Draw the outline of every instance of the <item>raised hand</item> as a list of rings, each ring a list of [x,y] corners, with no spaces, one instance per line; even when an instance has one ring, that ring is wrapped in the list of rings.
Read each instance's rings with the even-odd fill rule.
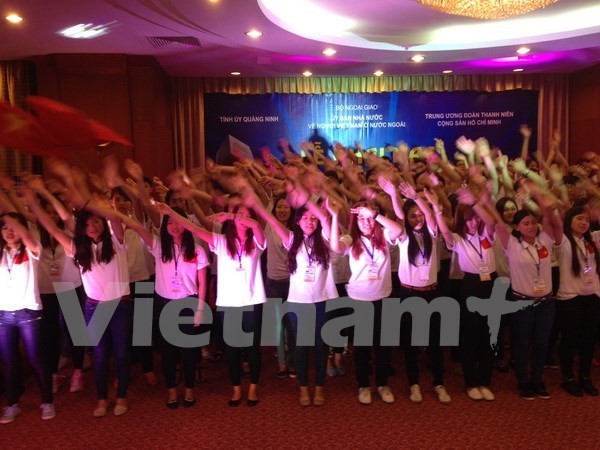
[[[400,183],[399,188],[400,193],[406,198],[415,200],[414,199],[418,196],[417,195],[415,188],[409,183],[404,181]]]
[[[396,188],[392,181],[389,180],[383,176],[379,176],[378,179],[378,183],[382,190],[391,197],[395,195],[396,193]]]
[[[476,146],[474,142],[464,136],[460,136],[455,142],[456,148],[466,155],[468,155],[472,154],[475,150]]]
[[[477,202],[477,200],[474,195],[471,191],[464,187],[460,187],[456,192],[456,193],[458,197],[458,201],[462,204],[467,205],[472,205]]]
[[[520,134],[525,138],[530,138],[532,134],[532,129],[526,124],[522,124],[519,129]]]
[[[228,220],[234,220],[236,216],[232,213],[226,212],[221,212],[216,214],[208,216],[207,219],[214,223],[223,223]]]
[[[483,160],[483,158],[491,156],[491,153],[488,141],[484,138],[480,138],[476,140],[476,147],[479,155]]]
[[[143,178],[143,171],[141,165],[140,165],[131,159],[127,159],[124,164],[124,167],[128,174],[135,180],[139,180]]]

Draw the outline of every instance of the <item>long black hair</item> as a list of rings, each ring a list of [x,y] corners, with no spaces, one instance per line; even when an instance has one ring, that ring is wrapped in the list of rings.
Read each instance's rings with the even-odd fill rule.
[[[577,207],[573,207],[566,212],[564,220],[564,233],[571,245],[572,249],[572,272],[575,277],[579,278],[581,274],[581,265],[578,256],[578,249],[579,247],[575,241],[572,230],[572,222],[575,216],[586,213],[586,208],[578,205]],[[590,228],[583,234],[584,244],[587,246],[591,246],[594,251],[594,255],[596,262],[596,272],[600,277],[600,259],[599,250],[592,238]]]
[[[75,248],[74,260],[84,273],[90,270],[94,259],[92,248],[93,240],[85,234],[88,220],[93,217],[97,217],[103,222],[104,228],[100,237],[100,241],[102,245],[101,251],[97,258],[97,263],[103,263],[107,264],[111,262],[115,254],[110,231],[106,219],[102,217],[97,216],[86,210],[82,210],[77,213],[76,220],[75,233],[73,241]]]
[[[243,246],[245,255],[250,255],[255,249],[253,230],[249,227],[245,230],[245,236],[238,236],[237,229],[233,220],[229,220],[224,223],[223,227],[226,240],[227,250],[229,255],[232,259],[236,259],[238,257],[237,242],[238,237],[241,242],[243,237]],[[246,207],[242,204],[238,204],[230,211],[235,215],[241,207]],[[257,221],[257,215],[252,209],[248,209],[250,215],[253,220]]]
[[[290,275],[291,274],[295,273],[298,264],[296,259],[298,251],[304,240],[304,234],[299,224],[302,217],[307,211],[306,207],[301,207],[296,212],[294,223],[292,228],[293,236],[292,244],[288,253],[288,259],[287,264]],[[313,243],[313,259],[325,269],[329,268],[330,252],[322,236],[322,226],[319,220],[317,227],[311,236]]]
[[[8,212],[0,215],[0,231],[5,224],[3,217],[11,217],[17,220],[20,224],[26,228],[28,227],[27,221],[23,215],[19,213],[15,212]],[[26,248],[22,241],[21,242],[17,254],[15,257],[15,262],[22,260],[23,257],[26,250]],[[3,256],[3,251],[7,243],[5,241],[0,232],[0,262]]]
[[[418,240],[415,235],[415,231],[409,223],[408,216],[411,209],[415,208],[420,209],[414,200],[408,199],[403,206],[403,211],[405,218],[405,229],[409,240],[408,245],[408,257],[411,265],[416,266],[417,257],[421,252]],[[431,237],[426,221],[423,225],[421,235],[422,233],[425,254],[424,256],[428,261],[431,256],[432,250],[432,241]]]
[[[175,256],[174,253],[173,237],[168,232],[167,227],[170,216],[166,215],[162,219],[160,230],[161,250],[161,259],[163,263],[167,263],[173,260]],[[195,257],[195,242],[192,233],[188,230],[184,229],[182,236],[182,241],[181,246],[183,250],[184,260],[190,261]],[[185,217],[185,212],[179,208],[173,208],[173,211],[182,216]]]

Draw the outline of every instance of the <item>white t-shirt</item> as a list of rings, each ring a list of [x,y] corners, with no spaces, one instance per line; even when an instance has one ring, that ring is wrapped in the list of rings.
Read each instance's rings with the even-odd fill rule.
[[[239,243],[236,243],[238,254],[232,259],[228,252],[225,235],[213,233],[213,245],[209,248],[217,256],[219,263],[219,273],[217,279],[217,292],[216,305],[226,307],[238,307],[266,303],[266,297],[261,268],[261,256],[266,246],[266,240],[264,246],[259,246],[258,241],[254,240],[255,247],[250,256],[240,249]]]
[[[514,291],[529,297],[542,297],[547,295],[552,292],[552,281],[551,254],[554,241],[547,233],[543,232],[537,237],[534,245],[530,245],[524,241],[520,241],[514,236],[510,235],[507,249],[505,251],[510,271],[511,286]],[[536,292],[534,289],[534,280],[537,278],[541,279],[545,287],[544,292]],[[537,267],[539,263],[539,275]]]
[[[391,267],[391,261],[389,252],[387,249],[387,242],[385,242],[386,247],[385,251],[373,247],[368,239],[362,238],[363,250],[357,259],[352,253],[352,237],[349,235],[344,235],[340,240],[346,244],[347,248],[346,254],[348,255],[351,275],[346,288],[349,297],[356,300],[371,301],[375,301],[389,296],[392,290]],[[389,233],[387,229],[384,229],[384,234],[385,240],[389,242]]]
[[[96,256],[101,254],[102,243],[97,244],[92,243],[92,251],[93,257],[91,266],[91,270],[81,274],[83,284],[86,295],[90,298],[97,301],[108,301],[120,299],[125,296],[130,294],[129,283],[129,277],[127,259],[127,248],[125,243],[121,243],[113,234],[111,237],[114,253],[113,257],[109,263],[98,263]]]
[[[309,256],[307,246],[303,244],[299,248],[296,256],[297,264],[297,268],[295,272],[290,275],[290,287],[288,297],[288,301],[294,303],[315,303],[339,297],[335,284],[332,270],[323,268],[320,264],[313,262],[309,266]],[[288,241],[283,243],[285,248],[289,251],[293,241],[293,232],[290,231]],[[315,281],[305,281],[307,274],[313,274],[308,277]]]
[[[558,247],[559,251],[560,282],[557,297],[558,300],[568,300],[578,296],[585,296],[595,294],[600,296],[600,281],[597,273],[595,256],[591,245],[586,245],[582,239],[574,238],[578,248],[577,253],[581,269],[579,277],[575,277],[572,271],[572,247],[570,241],[564,235],[562,241]],[[586,285],[585,280],[584,271],[586,267],[590,267],[591,284]],[[592,237],[597,243],[600,236],[600,231],[592,232]]]
[[[265,230],[265,235],[267,242],[267,277],[272,280],[281,281],[288,281],[290,275],[287,266],[287,250],[283,247],[281,238],[269,223],[267,224]]]
[[[456,253],[459,265],[461,271],[472,274],[480,274],[480,267],[487,267],[490,274],[496,271],[496,266],[493,249],[493,240],[488,234],[486,229],[483,234],[467,235],[467,239],[456,233],[453,233],[454,245],[451,249]]]
[[[397,243],[399,249],[400,259],[398,275],[401,283],[411,286],[418,287],[422,287],[429,286],[437,282],[437,276],[439,269],[439,264],[437,238],[437,233],[426,226],[426,230],[432,239],[431,254],[428,260],[423,256],[424,250],[424,243],[419,241],[419,245],[423,253],[417,255],[415,262],[416,266],[411,264],[409,260],[408,253],[409,238],[406,232],[398,238]],[[418,241],[419,238],[418,233],[414,233]]]
[[[162,259],[161,239],[154,235],[150,251],[154,258],[156,265],[155,291],[162,297],[173,300],[196,296],[198,292],[198,270],[209,266],[207,255],[203,248],[197,245],[195,247],[195,257],[189,261],[185,259],[181,249],[175,245],[174,258],[170,261],[165,263]]]
[[[12,258],[7,246],[4,246],[0,263],[0,310],[5,311],[14,311],[24,309],[37,310],[41,310],[42,308],[38,287],[38,273],[39,257],[33,255],[29,249],[25,248],[25,251],[19,254],[12,253]]]

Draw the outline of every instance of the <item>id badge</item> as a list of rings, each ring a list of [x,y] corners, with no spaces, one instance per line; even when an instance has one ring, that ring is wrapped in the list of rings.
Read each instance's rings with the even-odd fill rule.
[[[420,265],[422,266],[418,266],[418,277],[420,281],[428,281],[429,279],[430,266],[428,265]]]
[[[490,271],[488,266],[483,265],[479,267],[479,271],[480,281],[491,281],[491,276]]]
[[[314,282],[315,280],[316,267],[308,266],[305,272],[304,281],[307,282]]]
[[[375,266],[369,266],[368,277],[368,281],[375,281],[379,280],[379,276],[377,267]]]
[[[49,265],[49,272],[50,276],[55,277],[56,277],[60,276],[61,272],[59,264],[53,263]]]
[[[551,264],[552,266],[556,266],[557,264],[557,251],[556,247],[553,246],[551,253]]]
[[[591,286],[593,283],[592,268],[590,267],[585,267],[583,270],[583,277],[584,285],[587,286]]]
[[[542,294],[546,293],[546,284],[544,279],[535,277],[533,280],[533,292],[536,294]]]
[[[243,266],[239,265],[236,269],[237,272],[244,272],[245,270]]]
[[[173,275],[171,278],[171,285],[172,289],[174,292],[178,292],[181,290],[182,286],[182,282],[181,278],[177,275]]]

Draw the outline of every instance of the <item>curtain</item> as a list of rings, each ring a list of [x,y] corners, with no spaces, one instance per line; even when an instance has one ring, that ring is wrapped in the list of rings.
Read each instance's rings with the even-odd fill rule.
[[[24,98],[30,94],[32,77],[31,64],[25,61],[0,61],[0,100],[4,101],[16,106],[23,107],[25,103]],[[31,155],[27,154],[0,146],[0,171],[12,176],[23,171],[31,171],[33,166],[33,159]]]
[[[176,160],[177,167],[192,168],[196,162],[204,164],[204,126],[203,93],[253,94],[282,93],[301,94],[344,93],[373,93],[399,91],[417,91],[426,92],[471,90],[491,92],[520,89],[539,91],[538,120],[537,126],[538,140],[543,149],[555,128],[560,130],[563,136],[567,136],[568,118],[568,74],[503,74],[498,75],[443,75],[364,77],[266,78],[172,78],[172,85],[174,108],[174,124]],[[568,157],[568,147],[563,149]]]

